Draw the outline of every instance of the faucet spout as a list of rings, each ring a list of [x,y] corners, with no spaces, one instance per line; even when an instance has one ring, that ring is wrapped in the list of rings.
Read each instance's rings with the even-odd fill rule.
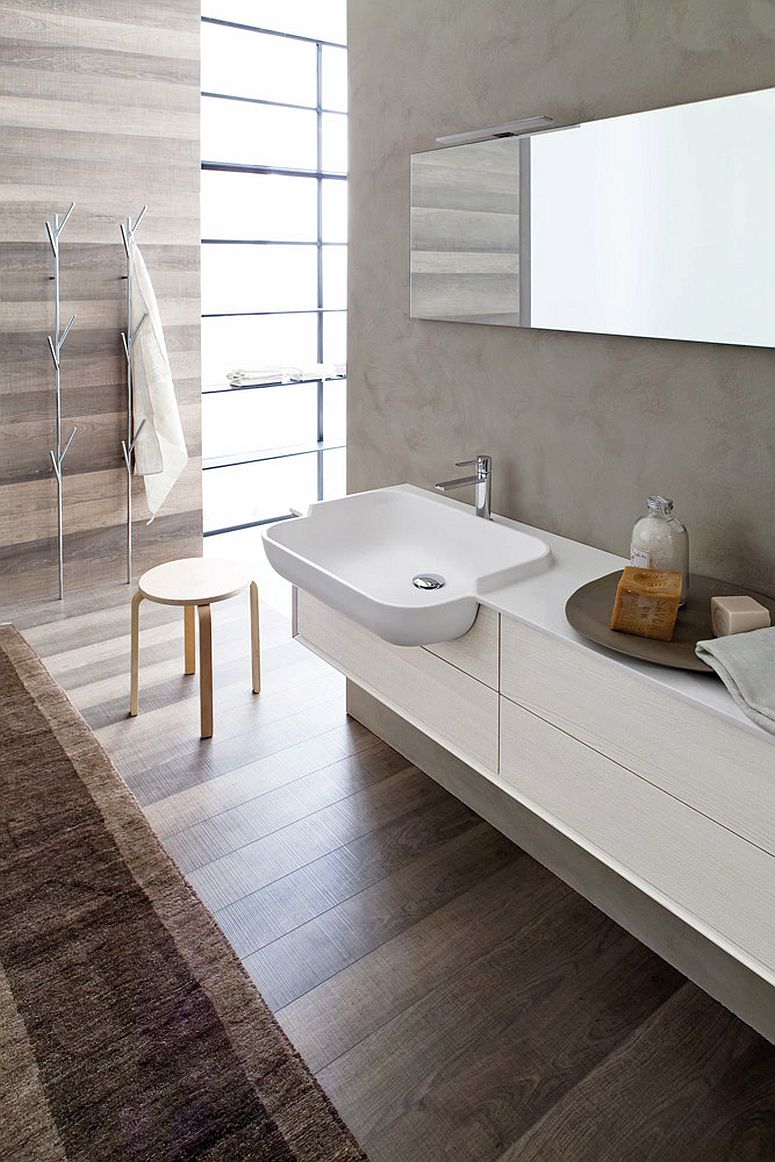
[[[436,491],[447,492],[470,485],[475,485],[475,505],[476,515],[485,519],[491,519],[490,501],[492,468],[492,458],[488,455],[478,455],[475,459],[457,463],[456,467],[463,467],[474,466],[476,471],[474,475],[439,482],[435,485]]]
[[[434,488],[441,492],[445,492],[452,491],[458,488],[479,483],[479,478],[473,475],[471,476],[463,477],[440,482],[435,484]]]

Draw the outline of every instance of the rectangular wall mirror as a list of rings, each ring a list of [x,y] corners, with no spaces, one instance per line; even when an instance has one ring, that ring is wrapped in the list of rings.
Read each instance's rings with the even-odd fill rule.
[[[598,121],[527,137],[494,139],[416,154],[411,157],[411,315],[416,318],[775,347],[775,89],[770,89]]]

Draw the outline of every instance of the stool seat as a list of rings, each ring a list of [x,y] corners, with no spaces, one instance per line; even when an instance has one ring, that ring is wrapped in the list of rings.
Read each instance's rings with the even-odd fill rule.
[[[234,561],[202,558],[187,558],[164,563],[145,572],[138,581],[138,588],[145,598],[157,603],[182,606],[189,605],[210,604],[231,598],[246,589],[253,579],[246,565]]]
[[[251,644],[252,688],[255,694],[261,693],[258,588],[247,566],[233,561],[208,558],[186,558],[165,563],[148,570],[141,576],[132,601],[131,618],[131,654],[130,717],[137,716],[139,700],[139,605],[146,599],[159,604],[182,606],[184,613],[184,673],[193,675],[196,670],[196,620],[199,624],[200,692],[201,737],[210,738],[213,733],[213,678],[211,604],[231,598],[249,588]]]

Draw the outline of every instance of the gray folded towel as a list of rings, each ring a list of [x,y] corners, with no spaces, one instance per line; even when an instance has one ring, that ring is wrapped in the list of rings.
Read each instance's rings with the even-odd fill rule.
[[[698,642],[696,646],[696,654],[716,671],[735,701],[752,720],[771,733],[775,733],[775,626]]]

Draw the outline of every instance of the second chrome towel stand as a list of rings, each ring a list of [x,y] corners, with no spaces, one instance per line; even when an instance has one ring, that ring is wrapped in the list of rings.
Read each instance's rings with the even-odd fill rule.
[[[132,580],[133,532],[133,500],[132,479],[136,441],[145,423],[144,418],[135,430],[134,415],[133,347],[147,316],[146,311],[133,329],[132,322],[133,305],[132,300],[133,276],[132,256],[136,233],[147,211],[147,206],[143,205],[134,221],[129,217],[119,224],[127,261],[126,274],[126,305],[127,313],[126,330],[121,333],[126,362],[127,420],[127,439],[120,441],[126,469],[126,580],[129,585]]]

